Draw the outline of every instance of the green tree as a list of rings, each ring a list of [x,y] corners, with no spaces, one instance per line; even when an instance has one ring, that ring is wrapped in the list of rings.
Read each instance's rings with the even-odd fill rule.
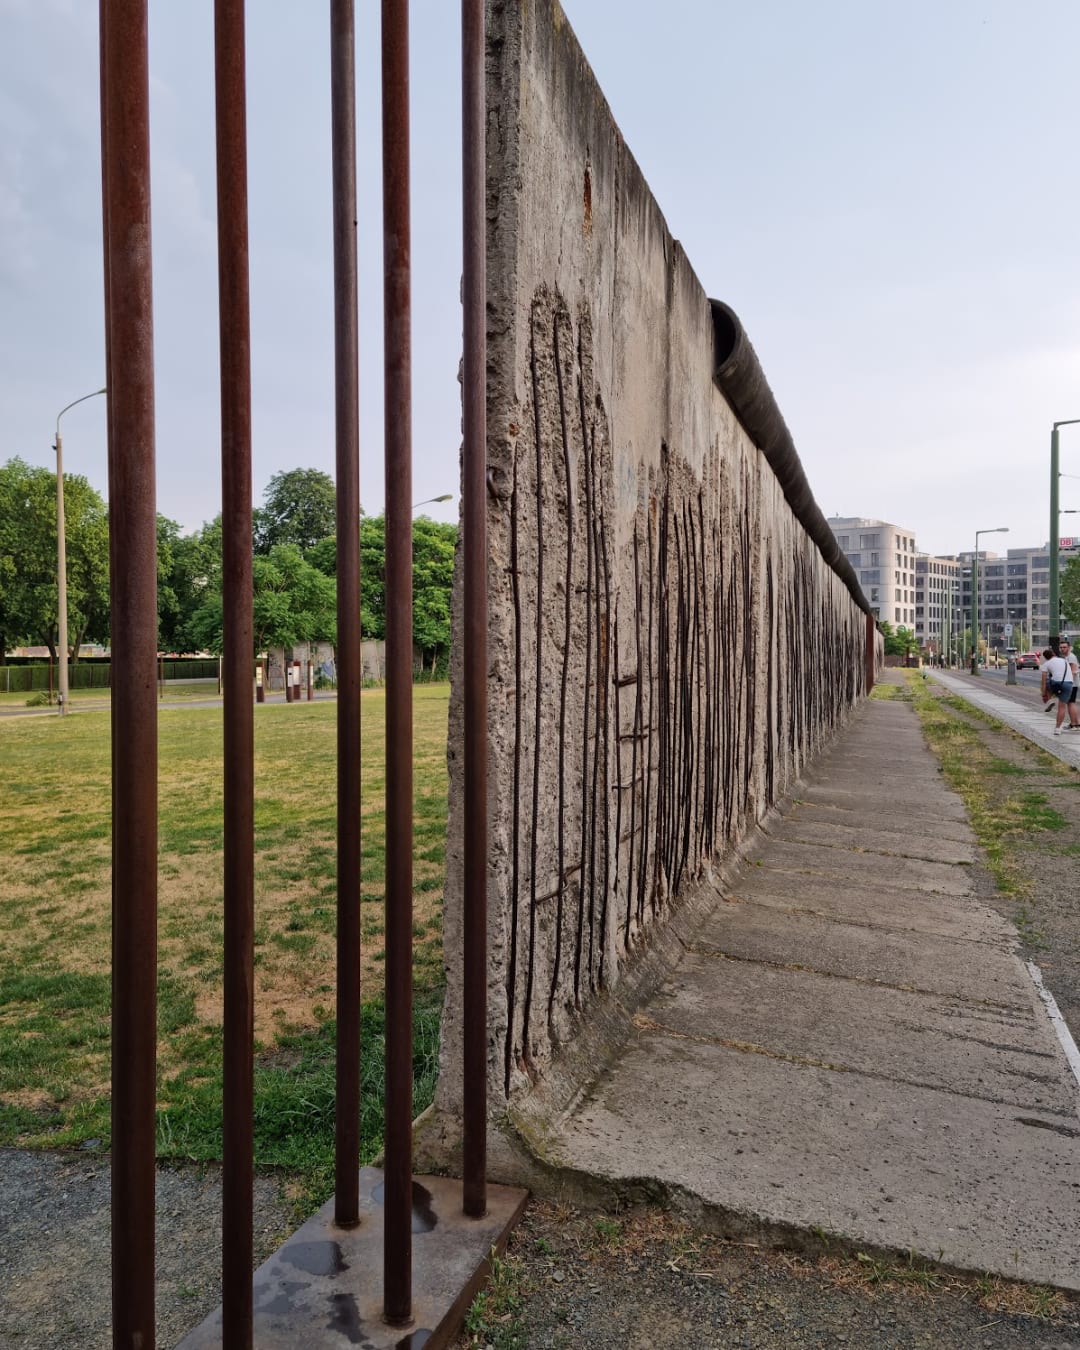
[[[326,473],[313,469],[296,469],[275,474],[270,480],[264,494],[264,506],[254,512],[253,527],[255,553],[266,555],[277,545],[294,544],[304,553],[336,531],[336,492],[333,479]]]
[[[221,571],[222,526],[220,515],[190,535],[181,535],[177,523],[158,517],[159,624],[159,644],[162,650],[185,652],[198,649],[201,645],[192,629],[193,617],[209,595],[221,590]]]
[[[385,516],[362,517],[360,524],[360,572],[361,630],[364,638],[377,640],[385,638]]]
[[[918,650],[918,643],[913,629],[901,626],[894,629],[888,621],[883,621],[878,625],[884,639],[884,655],[897,655],[906,657]]]
[[[301,641],[319,641],[336,642],[336,583],[305,561],[296,545],[278,545],[267,555],[257,555],[253,561],[253,589],[254,653],[276,646],[289,647]],[[213,589],[207,592],[192,618],[190,627],[198,645],[216,653],[222,652],[222,599],[220,571]]]
[[[1060,574],[1059,590],[1061,611],[1071,624],[1080,624],[1080,558],[1071,558]]]
[[[413,566],[413,639],[424,665],[434,670],[438,661],[446,655],[450,642],[450,610],[457,527],[422,516],[413,521],[412,538]],[[385,564],[385,516],[363,517],[360,524],[360,551],[361,628],[364,638],[384,639],[386,629]]]
[[[325,575],[336,578],[337,570],[336,545],[336,536],[330,535],[320,541],[305,553],[305,559]]]
[[[456,525],[436,522],[426,517],[420,517],[413,522],[413,640],[421,653],[421,659],[429,661],[433,678],[438,660],[448,654],[451,636],[450,610],[457,531]]]
[[[5,647],[23,641],[44,644],[56,660],[58,649],[58,607],[55,473],[15,458],[0,467],[0,636]],[[68,644],[74,660],[81,642],[107,640],[109,624],[109,575],[108,514],[104,501],[83,476],[65,474],[64,483],[68,610]]]

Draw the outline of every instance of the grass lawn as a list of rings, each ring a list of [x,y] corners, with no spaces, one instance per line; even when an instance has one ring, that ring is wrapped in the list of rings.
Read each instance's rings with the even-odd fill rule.
[[[110,719],[107,710],[68,716],[0,720],[0,762],[4,764],[5,804],[0,816],[0,853],[5,859],[0,898],[0,1145],[61,1146],[109,1138],[110,970]],[[307,1202],[321,1196],[332,1174],[336,863],[336,703],[305,703],[256,707],[255,1011],[257,1160],[301,1170]],[[159,1152],[164,1156],[220,1158],[222,971],[222,718],[220,709],[177,709],[159,721]],[[441,920],[447,799],[446,744],[448,685],[419,685],[414,701],[416,1062],[417,1111],[433,1090],[442,978]],[[365,1157],[381,1149],[384,820],[384,693],[374,689],[363,694],[362,957]]]

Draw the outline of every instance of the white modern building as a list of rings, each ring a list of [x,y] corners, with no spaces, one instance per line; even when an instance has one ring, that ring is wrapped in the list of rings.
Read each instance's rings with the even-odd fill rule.
[[[885,521],[859,517],[832,517],[827,520],[840,548],[851,564],[876,618],[897,627],[915,628],[916,596],[916,554],[915,537],[912,531]]]

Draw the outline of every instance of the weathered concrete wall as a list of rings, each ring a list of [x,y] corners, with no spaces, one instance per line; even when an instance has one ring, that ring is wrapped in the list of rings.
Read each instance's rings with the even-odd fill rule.
[[[864,689],[866,617],[795,516],[774,473],[714,384],[714,331],[709,302],[624,143],[564,16],[554,0],[506,3],[489,3],[488,217],[490,538],[490,1086],[495,1114],[545,1076],[559,1047],[573,1040],[664,931],[670,919],[846,717]],[[460,1105],[461,766],[453,756],[445,932],[450,977],[438,1106],[452,1117]],[[452,699],[451,746],[459,743],[460,685]]]

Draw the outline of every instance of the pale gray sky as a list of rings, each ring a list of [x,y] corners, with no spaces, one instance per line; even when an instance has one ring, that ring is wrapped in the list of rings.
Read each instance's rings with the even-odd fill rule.
[[[878,515],[915,530],[920,548],[943,553],[972,547],[976,528],[1009,525],[998,545],[1040,545],[1047,537],[1050,422],[1080,415],[1080,198],[1075,143],[1080,122],[1080,6],[1069,0],[1022,6],[1000,0],[758,0],[752,5],[721,0],[566,0],[565,8],[630,147],[707,292],[734,305],[753,339],[824,513]],[[48,465],[57,410],[103,382],[96,6],[89,0],[0,0],[0,455]],[[302,465],[334,470],[327,3],[261,0],[248,6],[255,497],[274,472]],[[211,0],[151,4],[158,509],[191,529],[220,509]],[[450,0],[414,0],[412,11],[415,500],[457,490],[459,310],[459,6]],[[362,499],[367,510],[381,509],[381,316],[377,5],[359,3]],[[65,416],[65,466],[106,492],[103,399]],[[1080,476],[1080,426],[1062,430],[1062,469]],[[1062,506],[1080,508],[1080,477],[1063,481]],[[457,518],[453,504],[429,508],[438,518]]]

